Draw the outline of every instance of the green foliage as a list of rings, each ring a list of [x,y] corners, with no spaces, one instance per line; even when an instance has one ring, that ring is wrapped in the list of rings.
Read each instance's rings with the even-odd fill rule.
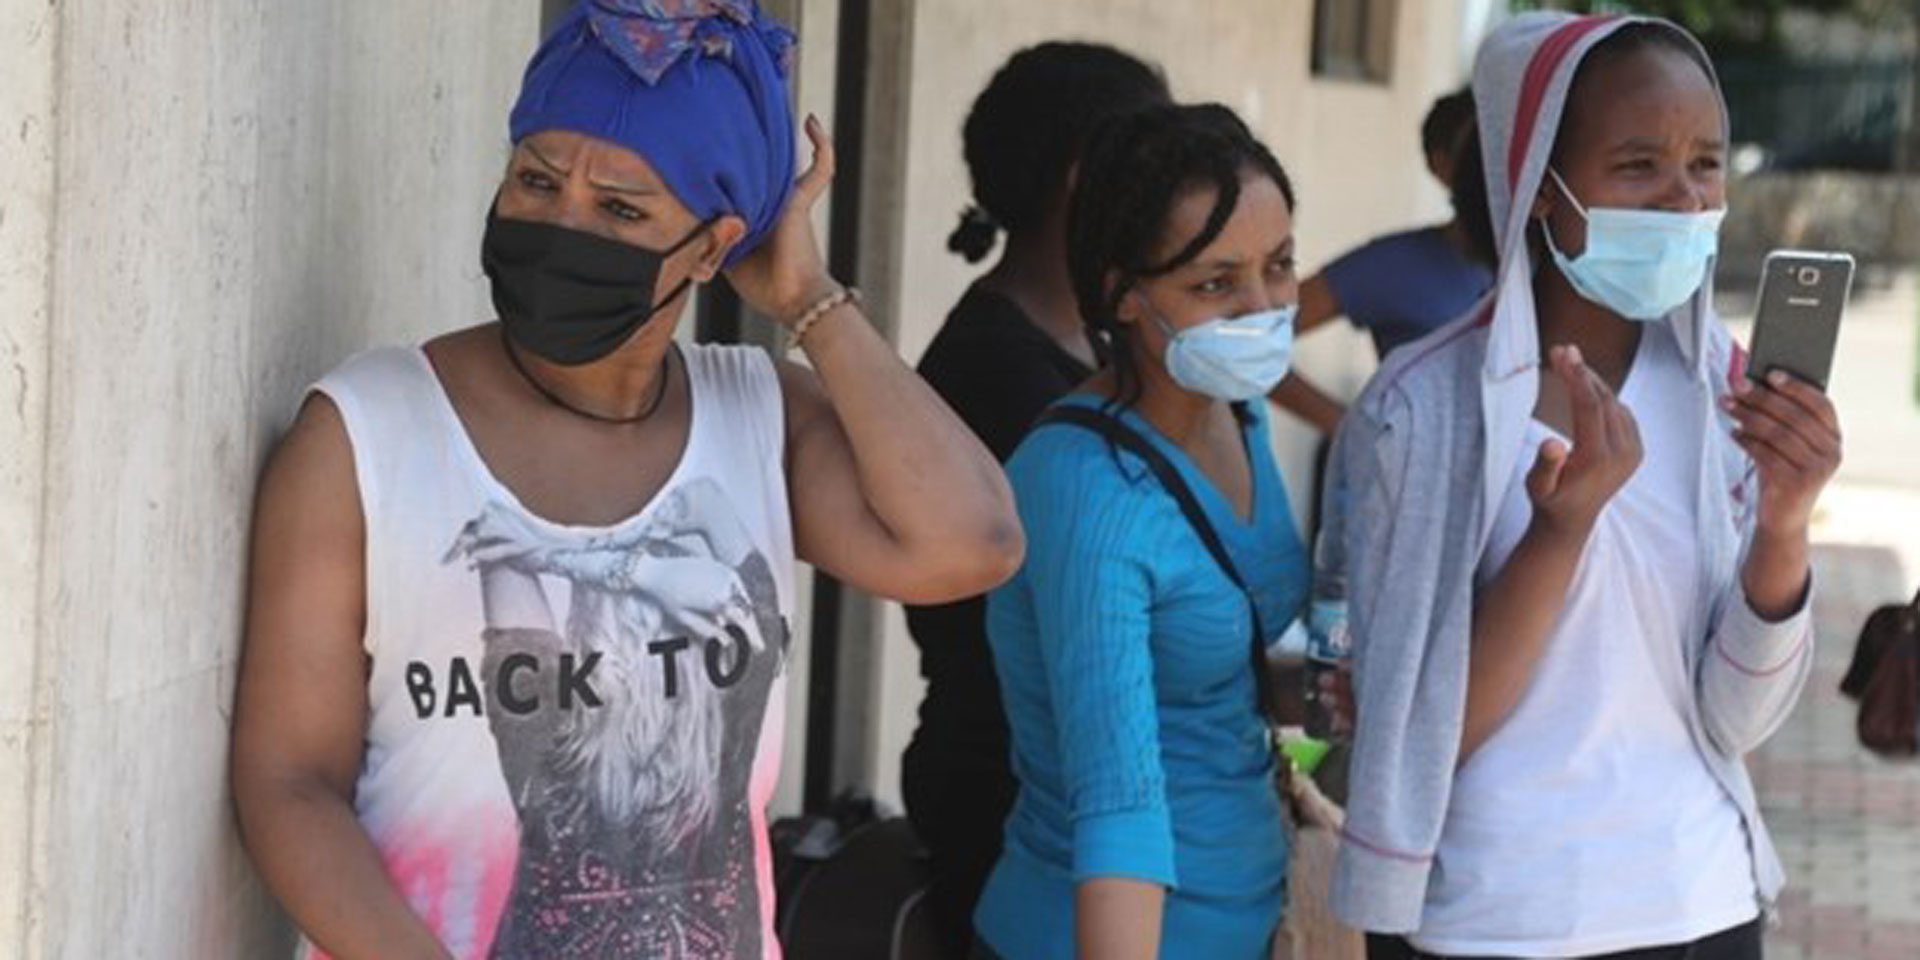
[[[1778,54],[1782,50],[1781,17],[1791,9],[1823,14],[1849,13],[1869,17],[1882,13],[1887,0],[1514,0],[1514,9],[1559,9],[1582,13],[1638,13],[1668,18],[1693,32],[1716,58],[1729,55],[1765,57]]]

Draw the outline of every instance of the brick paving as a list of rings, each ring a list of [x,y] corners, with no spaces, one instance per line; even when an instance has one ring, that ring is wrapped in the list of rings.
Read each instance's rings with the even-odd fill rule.
[[[1920,960],[1920,764],[1898,765],[1878,760],[1856,746],[1854,705],[1836,692],[1864,617],[1878,605],[1910,599],[1920,579],[1920,373],[1914,366],[1920,354],[1920,270],[1875,277],[1869,272],[1858,278],[1837,351],[1833,391],[1847,440],[1847,459],[1815,518],[1816,570],[1821,586],[1815,612],[1819,648],[1816,670],[1794,715],[1774,739],[1751,758],[1764,812],[1786,864],[1789,883],[1779,906],[1781,925],[1768,936],[1768,960]],[[1730,295],[1720,305],[1737,337],[1747,340],[1750,304]]]
[[[1779,904],[1781,925],[1768,935],[1769,960],[1920,960],[1920,763],[1900,764],[1879,760],[1856,745],[1854,704],[1836,691],[1861,624],[1873,607],[1910,598],[1914,589],[1896,553],[1887,547],[1827,545],[1818,547],[1814,561],[1820,589],[1815,611],[1818,648],[1815,670],[1795,714],[1775,737],[1750,759],[1766,817],[1788,871],[1788,887]]]

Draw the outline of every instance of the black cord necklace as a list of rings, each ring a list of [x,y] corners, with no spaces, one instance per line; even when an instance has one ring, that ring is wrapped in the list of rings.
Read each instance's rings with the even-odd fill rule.
[[[641,411],[629,417],[610,417],[577,407],[559,396],[535,378],[522,362],[503,326],[502,331],[502,348],[513,367],[533,390],[550,403],[577,416],[597,422],[612,425],[629,425],[641,422],[649,418],[657,411],[665,396],[670,376],[670,361],[663,353],[657,387],[652,398]]]

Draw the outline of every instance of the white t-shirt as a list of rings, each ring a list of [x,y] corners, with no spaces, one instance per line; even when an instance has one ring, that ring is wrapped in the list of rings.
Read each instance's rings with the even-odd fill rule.
[[[783,407],[776,373],[764,350],[680,347],[691,389],[692,421],[681,461],[649,505],[620,523],[599,528],[553,523],[530,512],[483,463],[420,349],[382,349],[349,361],[315,386],[338,406],[350,438],[366,529],[368,740],[355,795],[356,812],[401,894],[456,958],[659,957],[778,958],[766,811],[777,773],[793,590],[794,552],[785,479]]]
[[[1695,594],[1705,588],[1694,530],[1699,450],[1678,410],[1695,401],[1687,366],[1667,326],[1651,324],[1620,395],[1639,423],[1644,450],[1643,464],[1600,514],[1528,688],[1506,722],[1458,769],[1415,946],[1430,953],[1474,956],[1571,957],[1691,941],[1751,920],[1759,913],[1750,855],[1739,810],[1714,779],[1690,733],[1687,719],[1695,687],[1684,666],[1683,645],[1704,642]],[[1539,445],[1555,433],[1535,420],[1476,578],[1482,589],[1501,570],[1524,533],[1533,513],[1523,481]]]

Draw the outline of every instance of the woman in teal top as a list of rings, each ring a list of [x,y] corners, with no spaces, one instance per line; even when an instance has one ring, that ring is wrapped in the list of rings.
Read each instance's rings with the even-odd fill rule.
[[[1025,567],[989,601],[989,636],[1008,714],[1019,794],[1006,828],[1006,844],[975,916],[983,954],[1008,958],[1252,958],[1264,956],[1281,915],[1287,854],[1269,744],[1250,656],[1253,622],[1249,598],[1216,562],[1176,502],[1142,460],[1095,432],[1054,422],[1032,432],[1007,465],[1029,541]],[[1260,398],[1286,372],[1296,298],[1290,182],[1276,160],[1226,107],[1207,105],[1156,108],[1114,121],[1095,137],[1083,158],[1069,216],[1069,266],[1083,317],[1109,367],[1061,405],[1105,412],[1147,439],[1185,479],[1256,602],[1267,642],[1299,614],[1307,589],[1307,562],[1266,437]]]

